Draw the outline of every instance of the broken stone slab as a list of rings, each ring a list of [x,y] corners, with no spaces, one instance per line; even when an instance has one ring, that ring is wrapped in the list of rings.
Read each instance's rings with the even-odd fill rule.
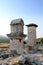
[[[33,65],[40,65],[40,63],[38,57],[37,57],[32,54],[23,54],[20,56],[19,63],[20,64],[22,65],[28,63],[29,64],[30,62],[31,65],[35,64]]]

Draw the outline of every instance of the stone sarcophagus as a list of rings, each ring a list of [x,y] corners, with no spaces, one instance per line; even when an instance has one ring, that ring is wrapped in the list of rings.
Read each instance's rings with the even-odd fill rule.
[[[15,19],[17,20],[12,20],[10,26],[11,24],[11,32],[12,34],[19,33],[23,33],[23,29],[24,23],[22,19]]]
[[[10,51],[12,51],[16,50],[19,54],[23,53],[23,40],[26,36],[23,32],[24,26],[23,28],[24,24],[24,23],[22,19],[14,19],[16,20],[12,20],[10,25],[11,27],[11,33],[6,35],[10,38]]]

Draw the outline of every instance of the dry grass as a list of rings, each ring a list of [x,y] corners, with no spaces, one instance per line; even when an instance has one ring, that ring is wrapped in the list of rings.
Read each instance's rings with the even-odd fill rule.
[[[11,45],[8,43],[0,43],[0,47],[9,47]]]

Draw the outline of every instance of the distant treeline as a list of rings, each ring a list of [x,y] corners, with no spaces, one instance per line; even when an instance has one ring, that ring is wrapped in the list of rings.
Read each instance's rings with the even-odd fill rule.
[[[35,41],[37,41],[37,43],[41,44],[42,43],[43,45],[43,38],[39,38]]]

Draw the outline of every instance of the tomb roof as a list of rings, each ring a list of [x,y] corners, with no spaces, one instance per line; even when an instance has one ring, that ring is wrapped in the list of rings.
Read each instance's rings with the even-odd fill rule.
[[[12,20],[10,25],[20,24],[24,25],[24,23],[22,19],[20,18],[18,19]]]
[[[27,25],[25,25],[29,27],[32,26],[38,27],[39,26],[33,23],[32,23]]]

